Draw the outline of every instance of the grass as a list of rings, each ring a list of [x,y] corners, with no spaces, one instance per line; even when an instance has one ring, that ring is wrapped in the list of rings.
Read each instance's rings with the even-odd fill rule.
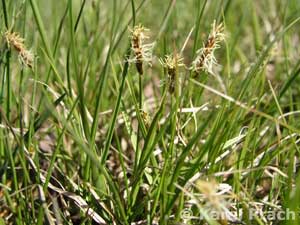
[[[1,0],[0,19],[0,208],[0,224],[162,224],[277,224],[298,225],[300,220],[299,208],[300,184],[299,161],[299,124],[300,70],[299,47],[300,10],[298,1],[204,0],[177,0],[73,1]],[[214,31],[224,36],[213,36],[212,26],[213,22],[224,25],[224,30]],[[134,33],[141,39],[140,32],[148,37],[134,43]],[[132,33],[139,24],[149,29]],[[13,38],[19,37],[19,46],[8,37]],[[143,75],[137,67],[143,62]]]

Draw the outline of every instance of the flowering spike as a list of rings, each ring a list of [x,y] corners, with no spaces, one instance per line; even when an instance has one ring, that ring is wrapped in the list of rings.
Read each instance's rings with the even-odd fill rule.
[[[169,84],[169,92],[172,93],[174,92],[175,88],[176,76],[178,67],[183,66],[184,66],[183,59],[180,55],[176,54],[174,56],[172,55],[166,55],[164,59],[160,59],[161,64],[167,69]]]
[[[34,57],[31,51],[26,49],[26,47],[24,43],[24,39],[20,37],[20,35],[14,32],[12,33],[8,31],[6,31],[4,35],[5,37],[5,39],[9,47],[14,47],[14,48],[18,53],[20,62],[24,65],[28,66],[28,67],[32,68],[33,66]]]
[[[151,63],[152,59],[152,53],[154,45],[154,43],[146,44],[143,42],[149,37],[145,35],[145,31],[146,32],[150,30],[140,25],[134,27],[131,31],[131,47],[134,54],[134,58],[133,59],[129,59],[130,62],[134,62],[136,66],[137,70],[140,75],[143,75],[143,62],[147,62]]]
[[[151,123],[151,119],[148,113],[141,109],[140,110],[141,116],[144,123],[147,129],[150,128]]]
[[[213,73],[212,70],[213,66],[218,64],[214,56],[214,53],[215,49],[220,48],[219,43],[225,39],[224,30],[223,24],[216,25],[216,20],[212,25],[212,29],[206,42],[201,49],[197,50],[197,56],[193,62],[192,63],[191,69],[197,76],[200,72],[201,71],[205,71],[209,73]]]

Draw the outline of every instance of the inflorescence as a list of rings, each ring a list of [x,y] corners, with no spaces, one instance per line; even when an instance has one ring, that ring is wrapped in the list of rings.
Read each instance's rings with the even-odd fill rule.
[[[18,53],[19,59],[22,65],[25,65],[32,69],[33,66],[34,56],[30,50],[27,50],[27,49],[24,43],[24,39],[20,37],[20,35],[14,32],[6,31],[4,35],[6,42],[9,47],[13,47]]]

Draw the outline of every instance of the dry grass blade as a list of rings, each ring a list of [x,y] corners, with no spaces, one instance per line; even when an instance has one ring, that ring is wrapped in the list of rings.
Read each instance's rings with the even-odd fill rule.
[[[91,208],[89,206],[85,200],[80,196],[68,191],[66,191],[62,189],[57,187],[51,183],[49,181],[48,186],[48,188],[51,189],[51,190],[63,195],[72,200],[82,211],[85,214],[95,221],[98,224],[105,225],[107,224],[105,220],[96,212]],[[24,148],[24,151],[26,155],[27,160],[28,160],[30,165],[36,174],[38,171],[37,166],[36,166],[34,161],[31,158],[29,153],[27,149]],[[45,183],[46,179],[44,175],[40,173],[38,175],[43,184]]]

